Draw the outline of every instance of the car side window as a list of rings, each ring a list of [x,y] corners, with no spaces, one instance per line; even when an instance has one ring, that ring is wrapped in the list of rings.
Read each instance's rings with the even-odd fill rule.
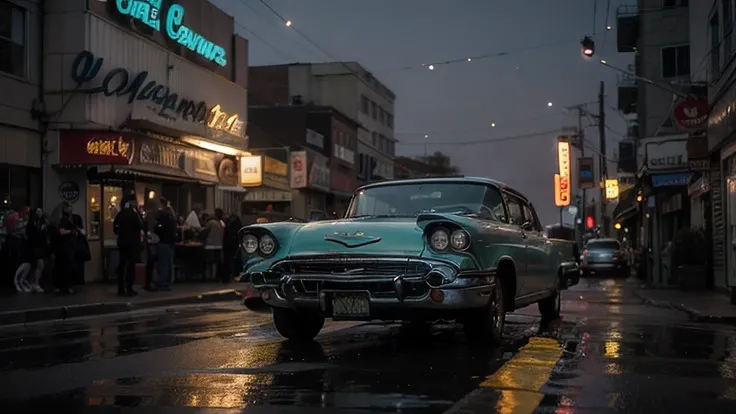
[[[506,200],[508,208],[509,224],[512,224],[520,226],[524,223],[524,219],[521,202],[515,197],[507,195]]]
[[[537,221],[535,216],[531,209],[528,205],[524,204],[523,207],[523,212],[525,219],[525,221],[531,222],[532,226],[533,229],[537,231],[541,231],[541,227]]]
[[[492,213],[493,217],[488,217],[504,223],[508,223],[506,211],[501,193],[495,188],[490,187],[486,187],[483,202],[483,206],[487,208]],[[488,213],[484,214],[488,216]],[[483,211],[480,212],[483,214]]]

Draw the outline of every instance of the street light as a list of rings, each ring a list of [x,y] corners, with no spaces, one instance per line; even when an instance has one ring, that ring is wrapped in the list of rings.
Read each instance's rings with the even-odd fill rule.
[[[614,227],[616,230],[620,230],[622,226],[621,225],[620,223],[615,223]]]
[[[287,27],[291,27],[292,26],[292,22],[291,20],[287,20],[285,23],[286,28]]]
[[[595,44],[593,40],[589,37],[585,36],[581,42],[582,50],[583,54],[587,57],[592,57],[595,53]]]

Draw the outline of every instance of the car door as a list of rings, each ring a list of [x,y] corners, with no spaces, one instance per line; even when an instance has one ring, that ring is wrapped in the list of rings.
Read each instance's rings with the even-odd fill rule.
[[[521,296],[535,292],[535,288],[532,283],[531,274],[529,270],[529,259],[527,251],[528,246],[526,235],[521,227],[524,222],[523,207],[523,202],[517,197],[511,194],[506,193],[504,196],[506,203],[508,214],[508,222],[511,233],[515,236],[513,241],[511,255],[516,265],[517,277],[517,296]]]
[[[528,260],[527,264],[530,275],[530,279],[529,283],[533,286],[534,291],[540,291],[552,287],[553,281],[551,272],[552,264],[551,247],[551,242],[547,237],[532,207],[525,202],[522,206],[525,222],[522,229],[526,238],[527,247],[526,251]]]

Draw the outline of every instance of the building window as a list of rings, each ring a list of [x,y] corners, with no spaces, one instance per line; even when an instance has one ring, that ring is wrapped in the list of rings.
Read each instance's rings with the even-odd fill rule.
[[[690,58],[689,45],[684,46],[668,47],[662,49],[662,74],[664,78],[669,78],[689,76],[690,74]]]
[[[373,132],[371,133],[372,137],[372,144],[375,148],[377,145],[377,133],[375,132]]]
[[[24,78],[26,74],[26,51],[25,47],[26,33],[26,15],[25,10],[9,3],[4,1],[0,1],[0,57],[0,71]]]
[[[364,95],[361,95],[361,112],[362,112],[367,115],[368,113],[369,115],[369,102],[368,98]]]
[[[379,107],[379,109],[380,121],[381,125],[385,125],[386,121],[385,122],[386,112],[383,110],[384,109]]]
[[[388,114],[387,112],[387,120],[386,125],[391,128],[395,127],[394,126],[394,118],[392,114]]]
[[[378,107],[376,103],[375,102],[371,102],[372,106],[372,118],[376,121],[378,116],[377,111],[378,113]]]
[[[712,16],[709,24],[710,36],[710,44],[711,48],[710,53],[710,77],[713,79],[717,78],[720,73],[720,49],[721,45],[720,42],[719,17],[717,13]]]

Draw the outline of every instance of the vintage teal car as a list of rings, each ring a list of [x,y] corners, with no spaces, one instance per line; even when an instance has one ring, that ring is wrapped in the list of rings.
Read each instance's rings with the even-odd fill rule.
[[[271,307],[276,330],[286,339],[311,340],[320,332],[327,317],[336,320],[379,320],[421,322],[456,320],[462,323],[468,339],[494,343],[501,339],[506,313],[537,302],[543,318],[557,318],[560,311],[560,292],[579,271],[574,252],[574,242],[548,238],[532,205],[523,195],[503,183],[485,178],[450,177],[395,180],[366,185],[356,190],[344,219],[309,223],[287,222],[249,225],[240,230],[241,246],[246,259],[240,281],[246,282],[255,294],[254,299]]]

